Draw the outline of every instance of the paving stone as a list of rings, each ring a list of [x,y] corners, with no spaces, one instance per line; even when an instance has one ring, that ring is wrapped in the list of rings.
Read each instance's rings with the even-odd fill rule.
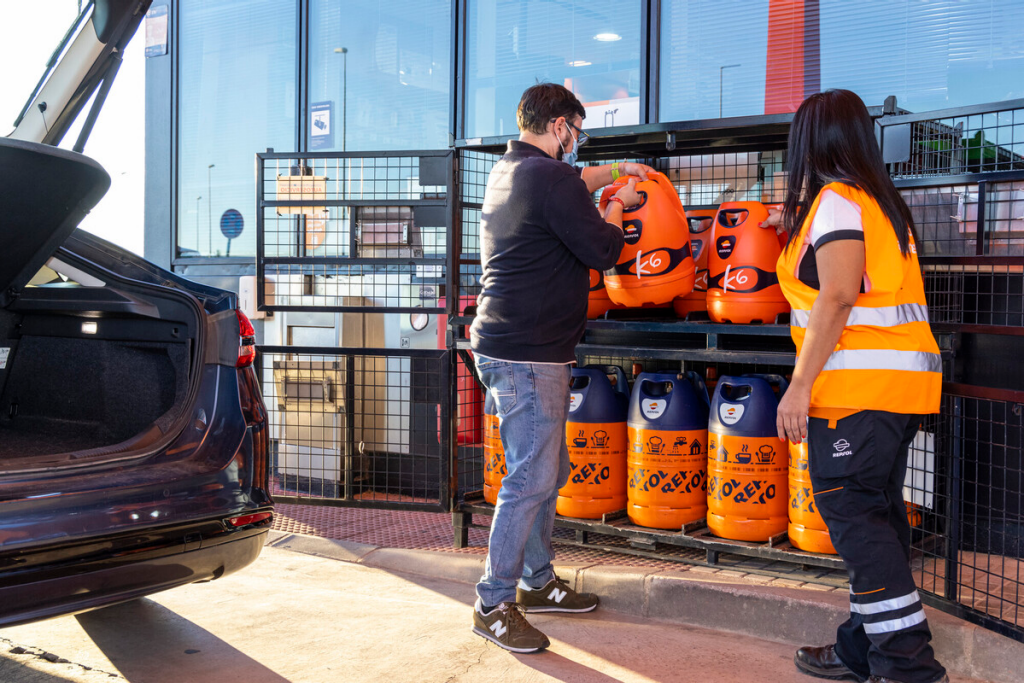
[[[723,570],[711,567],[699,566],[692,566],[689,571],[698,574],[716,574]]]

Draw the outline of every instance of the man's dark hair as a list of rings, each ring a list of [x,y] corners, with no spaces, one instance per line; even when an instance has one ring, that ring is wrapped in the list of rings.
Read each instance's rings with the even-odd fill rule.
[[[562,85],[551,83],[542,83],[530,87],[522,95],[517,111],[517,124],[520,130],[538,134],[546,133],[548,123],[552,120],[563,116],[571,122],[575,115],[585,118],[586,114],[584,107],[573,93]]]

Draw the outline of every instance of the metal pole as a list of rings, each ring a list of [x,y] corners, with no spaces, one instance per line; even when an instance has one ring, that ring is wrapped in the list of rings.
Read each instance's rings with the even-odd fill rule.
[[[208,205],[208,227],[209,247],[207,256],[212,256],[212,174],[212,168],[216,166],[212,163],[208,165],[208,193],[207,197]]]
[[[734,64],[728,65],[720,66],[720,105],[719,118],[722,118],[723,114],[723,73],[725,69],[729,68],[733,68],[741,66],[741,64]]]
[[[343,62],[343,110],[342,133],[342,151],[346,151],[347,117],[347,48],[342,48]]]
[[[199,218],[200,202],[203,196],[197,196],[196,220],[197,244],[197,255],[200,249],[199,236]]]
[[[346,47],[341,47],[333,49],[336,54],[341,54],[343,58],[343,74],[342,129],[342,151],[346,151],[347,115],[347,55],[348,51]]]

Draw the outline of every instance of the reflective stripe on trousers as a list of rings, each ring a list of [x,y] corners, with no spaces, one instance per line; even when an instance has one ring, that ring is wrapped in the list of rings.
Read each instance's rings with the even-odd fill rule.
[[[870,634],[891,633],[909,628],[925,621],[926,617],[917,591],[895,598],[865,603],[855,601],[856,597],[851,586],[850,612],[864,616],[863,626],[865,633]]]
[[[854,306],[851,310],[846,326],[857,326],[894,327],[913,322],[929,322],[927,305],[910,303],[893,306],[883,307],[868,307]],[[794,309],[791,313],[791,327],[806,328],[809,320],[810,310]]]
[[[846,349],[833,352],[822,369],[823,371],[840,370],[885,370],[941,373],[941,356],[934,353],[885,349]]]

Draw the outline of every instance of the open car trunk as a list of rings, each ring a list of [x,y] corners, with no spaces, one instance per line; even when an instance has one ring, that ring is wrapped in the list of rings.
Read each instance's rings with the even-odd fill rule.
[[[187,406],[198,318],[188,321],[188,306],[165,298],[154,306],[134,295],[127,305],[119,291],[102,292],[74,286],[49,289],[45,286],[28,289],[15,305],[0,313],[0,355],[8,355],[0,372],[0,471],[93,462],[146,449],[169,433]],[[130,313],[127,309],[140,306],[147,309],[144,315]]]
[[[5,188],[0,194],[0,367],[0,472],[87,463],[141,453],[170,434],[186,409],[205,317],[197,301],[170,282],[165,286],[128,279],[61,247],[109,186],[109,178],[100,166],[84,156],[44,145],[0,138],[0,174]],[[104,259],[108,265],[121,263],[116,257]]]

